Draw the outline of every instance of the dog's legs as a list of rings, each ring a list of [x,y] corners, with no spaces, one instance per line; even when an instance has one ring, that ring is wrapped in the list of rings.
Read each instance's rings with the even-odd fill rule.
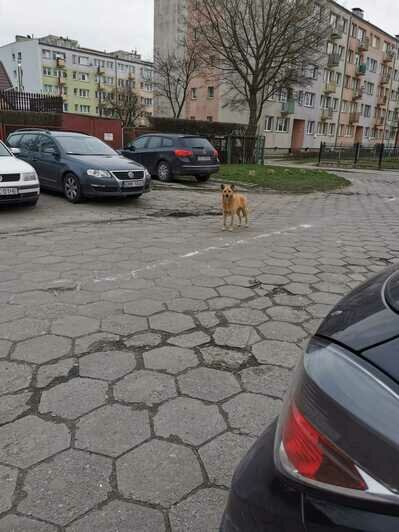
[[[242,210],[240,209],[237,211],[237,215],[239,220],[238,227],[241,227],[242,223],[242,218],[241,214]]]
[[[247,208],[244,208],[243,211],[244,216],[245,220],[245,227],[248,227],[248,212]]]
[[[228,213],[224,212],[224,217],[223,230],[225,231],[227,228],[227,214]]]
[[[230,231],[233,231],[234,227],[234,211],[231,215],[231,218]]]

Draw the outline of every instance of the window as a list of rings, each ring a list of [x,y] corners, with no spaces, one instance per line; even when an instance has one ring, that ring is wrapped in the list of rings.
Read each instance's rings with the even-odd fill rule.
[[[369,57],[367,57],[366,66],[367,64],[367,70],[371,72],[376,73],[377,71],[378,64],[376,60]]]
[[[276,131],[279,132],[284,133],[288,133],[289,130],[290,120],[289,118],[277,118],[276,123]]]
[[[305,107],[314,107],[315,101],[315,93],[305,92],[305,96],[304,103]]]
[[[51,51],[46,49],[42,49],[42,57],[47,59],[51,59],[52,55],[51,56]]]
[[[345,100],[343,100],[342,103],[342,112],[345,113],[349,112],[349,102]]]
[[[40,152],[47,155],[57,153],[58,151],[57,147],[53,140],[43,135],[42,135],[40,136],[39,137],[38,144],[38,148]]]
[[[352,64],[354,63],[354,51],[350,49],[348,52],[348,62]]]
[[[333,109],[334,111],[338,111],[339,101],[339,99],[338,98],[334,98],[333,101]]]
[[[207,116],[207,121],[209,122],[213,122],[213,117],[211,116]]]
[[[346,126],[345,124],[341,124],[339,130],[339,136],[343,137],[345,133]]]
[[[272,116],[266,116],[265,119],[265,131],[269,132],[273,131],[274,119]]]
[[[43,67],[43,75],[46,76],[52,76],[52,69],[48,67]]]
[[[328,134],[329,136],[333,136],[335,135],[336,125],[337,124],[331,123],[330,122],[328,130]]]
[[[286,102],[288,98],[288,91],[285,89],[280,89],[280,91],[278,93],[278,100],[281,102]]]
[[[371,106],[369,105],[365,105],[364,108],[364,117],[366,117],[366,118],[371,116]]]
[[[304,100],[304,93],[302,90],[298,92],[298,105],[303,106]]]
[[[372,38],[372,47],[379,49],[380,47],[380,38],[375,35],[373,35]]]
[[[191,97],[193,100],[197,99],[197,88],[192,88],[191,91]]]
[[[360,28],[358,28],[358,30],[357,37],[359,41],[363,41],[366,35],[366,33],[364,29]]]
[[[89,81],[89,75],[88,73],[80,72],[79,74],[79,78],[77,78],[81,81],[85,81],[85,82]]]
[[[79,96],[83,98],[89,98],[89,90],[85,89],[79,89]]]
[[[370,127],[366,127],[364,130],[364,136],[365,138],[369,138],[370,134]]]
[[[133,144],[136,150],[139,150],[144,149],[145,146],[147,142],[148,138],[149,137],[142,137],[138,139]]]
[[[358,29],[356,24],[352,23],[351,32],[351,36],[355,38],[357,38],[357,31]]]
[[[90,113],[90,106],[88,105],[80,105],[80,112],[83,113]]]
[[[195,121],[196,117],[195,119],[195,116],[191,115],[193,116],[190,116],[190,120]]]
[[[214,88],[213,86],[209,86],[208,89],[208,98],[214,98],[215,93]]]
[[[159,148],[161,148],[162,142],[162,137],[159,137],[154,136],[150,137],[147,147],[148,150],[155,150]]]
[[[342,79],[343,75],[342,74],[337,72],[336,75],[336,82],[338,87],[340,87],[342,83]]]
[[[313,135],[315,131],[315,122],[313,121],[308,121],[307,123],[306,134],[309,135]]]
[[[85,56],[79,56],[78,60],[78,64],[84,66],[89,66],[90,62],[89,61],[89,57]]]
[[[63,106],[63,108],[64,112],[68,112],[68,103],[64,103]]]
[[[12,53],[12,59],[14,63],[16,61],[16,57],[15,53]]]
[[[23,136],[19,147],[20,149],[22,154],[27,153],[34,151],[36,151],[37,147],[38,134],[27,134]]]
[[[162,147],[170,148],[174,146],[174,141],[172,139],[163,137],[162,140]]]

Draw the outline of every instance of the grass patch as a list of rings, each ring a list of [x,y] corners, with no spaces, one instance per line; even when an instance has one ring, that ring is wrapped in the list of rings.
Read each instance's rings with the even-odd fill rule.
[[[245,165],[222,165],[219,173],[215,176],[218,181],[235,182],[260,186],[281,192],[298,193],[310,193],[320,191],[327,191],[342,188],[350,185],[349,181],[343,178],[322,170],[310,170],[298,168],[288,168],[277,166]]]

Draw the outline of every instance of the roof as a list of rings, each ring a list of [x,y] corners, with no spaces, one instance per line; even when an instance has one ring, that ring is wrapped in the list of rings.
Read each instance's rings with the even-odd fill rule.
[[[202,138],[201,136],[197,134],[173,133],[162,133],[155,132],[151,133],[147,133],[139,136],[142,137],[151,136],[155,136],[173,138]]]
[[[0,60],[0,90],[5,90],[13,87],[10,79],[2,62]]]

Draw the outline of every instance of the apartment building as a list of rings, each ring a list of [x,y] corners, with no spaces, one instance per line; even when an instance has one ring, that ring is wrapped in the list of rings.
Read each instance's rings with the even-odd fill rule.
[[[309,67],[306,73],[308,83],[304,87],[282,90],[265,104],[258,134],[265,136],[267,148],[318,148],[321,142],[332,144],[352,144],[356,142],[368,145],[384,142],[389,145],[396,145],[398,141],[399,111],[399,63],[398,52],[399,40],[365,19],[363,9],[355,8],[351,11],[331,0],[327,0],[322,7],[315,2],[316,8],[328,9],[331,29],[322,64]],[[246,111],[232,111],[227,104],[222,85],[204,77],[193,81],[184,111],[185,119],[246,123],[248,116]],[[169,46],[175,43],[180,11],[189,9],[190,0],[173,0],[173,7],[160,0],[155,0],[155,29],[154,44],[155,50],[162,50],[162,40],[170,33]],[[155,98],[155,113],[165,114],[169,112],[167,105]]]
[[[14,86],[21,90],[62,96],[64,100],[64,111],[69,112],[97,116],[105,114],[104,103],[107,94],[130,87],[136,90],[148,116],[153,115],[153,62],[144,61],[138,53],[120,50],[110,53],[81,47],[77,40],[49,35],[41,38],[33,38],[29,36],[17,36],[15,42],[0,47],[0,58]]]

